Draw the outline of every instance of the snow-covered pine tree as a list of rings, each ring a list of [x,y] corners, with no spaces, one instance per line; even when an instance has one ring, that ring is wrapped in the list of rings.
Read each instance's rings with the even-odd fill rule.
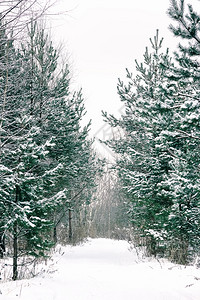
[[[39,126],[44,126],[45,120],[49,113],[49,107],[52,100],[62,92],[67,93],[69,85],[68,80],[68,68],[67,70],[67,74],[62,74],[62,83],[62,87],[58,85],[58,80],[55,79],[61,77],[59,73],[60,71],[58,68],[58,60],[59,56],[56,49],[54,48],[49,36],[45,29],[41,26],[36,21],[32,21],[28,27],[27,25],[27,36],[24,43],[22,43],[21,48],[22,61],[24,72],[26,76],[26,81],[24,82],[26,91],[26,99],[25,103],[29,109],[30,114],[34,117],[36,124],[40,123]]]
[[[25,64],[25,67],[28,73],[26,84],[27,93],[26,94],[26,100],[32,116],[36,123],[41,129],[40,135],[38,137],[38,143],[47,140],[51,137],[55,147],[49,149],[49,156],[48,165],[45,165],[46,172],[50,168],[56,169],[59,173],[57,177],[52,181],[47,183],[46,193],[50,196],[55,193],[61,192],[65,195],[61,206],[54,214],[54,236],[56,241],[56,228],[60,221],[64,211],[69,212],[69,224],[71,220],[71,212],[74,207],[81,207],[81,203],[85,203],[86,197],[82,198],[82,202],[78,201],[84,193],[83,191],[91,192],[95,181],[94,179],[99,168],[95,155],[92,150],[92,142],[88,137],[90,123],[82,129],[81,124],[82,119],[85,114],[85,110],[81,91],[75,92],[71,91],[70,86],[70,73],[68,64],[64,64],[60,69],[59,62],[59,56],[44,28],[41,28],[36,22],[32,22],[28,32],[28,42],[22,45]],[[73,203],[69,200],[73,198]],[[65,213],[63,217],[67,218]],[[76,195],[80,196],[77,199]]]
[[[4,20],[1,20],[0,27],[0,41],[1,45],[0,50],[0,64],[1,62],[0,79],[1,84],[0,93],[0,150],[1,180],[0,194],[1,208],[1,239],[2,251],[5,251],[5,233],[4,204],[4,197],[6,197],[7,193],[3,187],[4,185],[3,183],[6,179],[5,171],[8,170],[8,162],[5,155],[4,155],[6,151],[9,152],[10,146],[10,140],[13,135],[13,130],[15,130],[15,134],[17,134],[17,128],[14,128],[14,124],[13,122],[18,115],[19,109],[19,101],[21,101],[19,96],[19,92],[21,85],[19,63],[14,47],[12,37],[7,35]]]
[[[184,263],[188,261],[190,255],[193,255],[199,251],[200,239],[200,234],[199,230],[200,226],[200,208],[199,191],[200,185],[199,167],[200,161],[199,157],[200,127],[200,86],[199,82],[200,76],[200,14],[196,13],[191,4],[186,5],[184,0],[177,1],[173,0],[168,11],[170,17],[176,22],[177,26],[171,25],[170,28],[175,36],[184,39],[183,45],[179,44],[178,50],[175,54],[176,64],[176,68],[172,68],[168,75],[172,86],[174,86],[174,96],[177,100],[177,107],[174,114],[178,126],[176,132],[176,137],[179,141],[179,147],[174,153],[173,167],[174,171],[171,177],[171,184],[173,188],[174,198],[174,203],[172,208],[172,212],[170,216],[170,228],[173,252],[175,260],[182,260]],[[182,257],[180,257],[180,249],[182,249]]]
[[[126,196],[130,201],[130,208],[131,218],[134,228],[140,238],[144,237],[151,254],[155,254],[162,250],[173,260],[180,263],[187,263],[191,255],[195,254],[199,246],[199,226],[200,222],[199,213],[199,143],[200,139],[199,130],[199,84],[196,79],[199,71],[197,67],[197,59],[195,63],[185,52],[181,60],[177,53],[179,65],[172,63],[168,53],[159,54],[159,49],[161,45],[158,41],[157,34],[151,43],[154,50],[150,55],[147,49],[144,58],[144,64],[135,63],[138,73],[135,79],[127,69],[128,85],[120,81],[118,86],[119,94],[125,106],[125,114],[118,120],[112,116],[104,115],[111,126],[118,126],[122,131],[121,139],[113,140],[107,142],[118,155],[116,166],[118,170]],[[196,63],[194,79],[192,76],[191,65],[193,69]],[[187,78],[184,74],[188,73]]]
[[[45,250],[48,250],[51,245],[52,247],[50,232],[50,223],[47,212],[54,208],[56,201],[52,198],[47,200],[44,196],[44,175],[38,174],[38,170],[48,151],[46,149],[46,144],[37,146],[36,139],[40,128],[33,127],[35,126],[30,127],[30,120],[25,116],[20,116],[16,119],[15,126],[20,134],[13,134],[9,140],[9,147],[6,147],[3,152],[8,167],[3,169],[1,173],[3,179],[1,183],[1,187],[4,193],[2,201],[4,211],[3,215],[4,225],[4,229],[13,240],[13,280],[17,279],[17,263],[18,259],[21,255],[28,254],[36,256],[40,256],[45,254]]]
[[[165,227],[172,202],[171,195],[168,194],[169,187],[166,182],[170,168],[169,164],[172,159],[171,153],[168,150],[171,137],[163,138],[168,130],[172,130],[173,124],[173,110],[174,102],[166,96],[171,92],[168,86],[169,81],[166,76],[167,69],[172,63],[167,50],[164,54],[160,50],[162,46],[162,39],[159,41],[158,32],[151,42],[152,52],[147,48],[144,55],[144,63],[136,63],[137,76],[134,80],[133,74],[127,70],[128,85],[126,85],[119,79],[118,92],[125,107],[125,112],[119,120],[104,113],[104,116],[110,125],[119,127],[121,134],[121,138],[111,140],[106,142],[117,154],[116,167],[126,196],[129,200],[129,212],[135,233],[140,241],[145,239],[150,254],[155,254],[161,250],[165,246],[162,241],[165,234]]]
[[[3,147],[2,140],[2,135],[4,132],[3,125],[3,121],[5,117],[5,113],[6,93],[6,83],[5,78],[9,77],[5,75],[8,73],[6,66],[9,63],[6,63],[6,53],[8,53],[9,48],[8,44],[8,40],[6,35],[5,30],[1,25],[0,38],[0,57],[1,67],[0,71],[1,85],[1,95],[5,96],[0,98],[0,159],[1,169],[4,169],[5,167],[3,163],[2,148]],[[2,258],[5,251],[5,238],[4,223],[3,216],[0,221],[0,257]],[[2,201],[0,204],[0,211],[2,217],[3,215],[3,210]],[[3,192],[0,188],[0,195]],[[2,200],[1,196],[0,198],[0,202]]]
[[[52,134],[54,145],[50,152],[50,157],[53,164],[56,162],[62,165],[63,168],[58,177],[53,189],[65,189],[66,198],[59,209],[54,216],[55,228],[54,235],[56,238],[56,227],[61,224],[64,220],[68,219],[68,240],[72,241],[72,212],[76,212],[76,218],[78,215],[78,211],[80,212],[85,204],[89,204],[92,192],[96,185],[96,177],[101,170],[101,165],[92,149],[93,141],[89,139],[88,135],[90,126],[90,122],[85,128],[81,128],[81,121],[85,113],[85,109],[83,103],[83,99],[81,91],[71,95],[67,95],[63,98],[59,98],[52,102],[52,112],[48,117],[48,132]]]
[[[16,280],[18,275],[18,259],[20,255],[28,254],[38,256],[44,255],[46,250],[52,245],[52,233],[51,226],[55,225],[60,216],[59,212],[63,213],[66,208],[70,211],[75,208],[80,208],[90,199],[92,190],[95,186],[95,177],[99,170],[99,164],[92,149],[92,141],[88,139],[89,125],[82,129],[81,120],[85,113],[81,91],[73,94],[69,90],[69,69],[67,65],[60,69],[58,67],[58,55],[44,29],[40,30],[37,24],[32,22],[29,29],[29,39],[20,46],[14,46],[14,41],[6,36],[6,31],[2,29],[1,60],[1,74],[0,107],[1,111],[0,130],[0,149],[1,153],[0,162],[0,209],[1,215],[0,232],[1,256],[5,248],[4,241],[5,233],[13,242],[13,279]],[[84,196],[79,194],[84,191]]]
[[[4,238],[6,232],[13,241],[13,280],[17,279],[18,267],[19,247],[22,249],[22,255],[29,254],[39,256],[44,254],[51,244],[51,240],[48,236],[50,223],[47,212],[55,206],[60,195],[54,194],[51,198],[47,198],[45,194],[45,182],[55,176],[54,170],[51,170],[51,175],[44,170],[44,165],[47,165],[47,148],[51,147],[51,139],[38,143],[38,139],[41,129],[36,126],[34,119],[27,108],[24,85],[26,77],[23,67],[21,54],[19,50],[16,51],[12,40],[7,38],[5,33],[5,51],[2,55],[2,70],[1,75],[2,87],[0,95],[1,111],[1,149],[0,174],[1,172],[0,193],[1,229]]]

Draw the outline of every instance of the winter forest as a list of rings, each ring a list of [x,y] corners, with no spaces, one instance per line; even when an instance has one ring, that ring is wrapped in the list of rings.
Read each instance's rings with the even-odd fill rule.
[[[105,111],[102,112],[102,117],[113,133],[112,137],[100,142],[112,151],[114,159],[109,161],[101,156],[95,148],[95,140],[89,135],[93,120],[84,126],[86,110],[85,99],[82,90],[74,90],[72,83],[74,76],[68,61],[63,62],[63,52],[54,42],[45,21],[48,17],[48,10],[51,5],[50,1],[30,0],[0,1],[0,260],[12,258],[12,280],[22,279],[23,275],[20,271],[21,265],[40,262],[47,259],[56,245],[76,245],[88,238],[104,238],[129,241],[136,249],[143,249],[146,256],[169,259],[168,261],[182,265],[191,265],[200,258],[200,13],[183,0],[169,0],[168,18],[172,37],[180,42],[174,53],[163,47],[163,38],[158,30],[152,34],[143,56],[143,61],[135,61],[135,71],[126,69],[126,78],[120,78],[117,85],[118,95],[125,111],[118,117]]]

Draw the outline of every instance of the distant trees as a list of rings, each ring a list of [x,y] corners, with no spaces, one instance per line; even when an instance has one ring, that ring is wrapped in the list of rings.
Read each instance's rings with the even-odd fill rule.
[[[179,45],[179,52],[175,53],[175,57],[171,58],[167,51],[161,53],[162,41],[158,37],[158,32],[151,42],[152,52],[147,47],[144,57],[144,63],[140,64],[136,62],[137,77],[127,70],[127,85],[119,79],[118,90],[121,100],[125,106],[125,113],[118,119],[111,115],[104,114],[106,121],[113,127],[117,127],[121,132],[121,138],[105,141],[117,155],[115,167],[118,172],[124,194],[129,201],[129,213],[135,235],[138,236],[138,243],[145,243],[149,253],[154,255],[163,254],[176,262],[185,264],[199,251],[200,235],[199,227],[200,223],[199,167],[200,163],[199,154],[200,129],[199,125],[200,107],[199,65],[200,43],[200,16],[193,10],[192,6],[188,4],[188,11],[185,12],[184,0],[178,2],[173,0],[168,14],[178,23],[177,27],[171,26],[172,33],[189,41],[188,45]]]
[[[10,10],[4,11],[5,17],[2,21],[0,31],[0,136],[0,209],[1,216],[0,225],[0,254],[2,258],[9,241],[12,243],[13,263],[13,280],[18,279],[18,257],[29,254],[38,257],[46,255],[47,251],[57,240],[57,225],[63,223],[63,219],[68,219],[69,240],[73,242],[72,221],[72,211],[81,209],[90,202],[91,195],[96,186],[96,176],[101,173],[101,161],[97,159],[96,155],[92,149],[93,141],[88,138],[90,123],[82,129],[81,123],[85,110],[81,91],[75,92],[70,90],[70,74],[68,65],[59,66],[59,53],[54,47],[45,29],[32,19],[24,32],[24,40],[20,45],[7,29],[9,21],[6,17]],[[25,4],[20,8],[26,10],[27,2],[19,1],[15,4]],[[14,9],[11,5],[7,3],[10,9]]]
[[[108,164],[105,168],[105,174],[100,178],[98,186],[96,191],[93,195],[92,201],[89,207],[89,233],[91,237],[99,237],[120,239],[124,239],[128,236],[129,232],[128,230],[129,226],[126,209],[125,200],[122,192],[121,191],[120,183],[116,174],[113,170],[110,170]]]

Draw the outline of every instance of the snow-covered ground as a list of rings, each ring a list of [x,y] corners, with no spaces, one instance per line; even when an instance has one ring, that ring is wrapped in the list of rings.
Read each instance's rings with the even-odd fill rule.
[[[200,300],[200,270],[193,267],[185,267],[169,263],[163,260],[143,259],[139,258],[134,250],[130,250],[130,245],[124,241],[117,241],[105,239],[89,239],[88,242],[80,246],[72,247],[60,247],[58,251],[53,255],[52,259],[44,269],[46,268],[46,272],[41,272],[37,277],[30,279],[16,281],[2,282],[0,285],[0,300],[12,300],[16,299],[27,300],[145,300]]]

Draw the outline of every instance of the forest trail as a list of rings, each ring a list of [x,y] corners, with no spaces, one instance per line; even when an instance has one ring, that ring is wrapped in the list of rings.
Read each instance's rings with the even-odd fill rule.
[[[14,282],[1,283],[0,288],[1,292],[0,296],[0,300],[12,300],[16,299],[27,300],[165,300],[200,300],[200,270],[193,267],[185,267],[173,264],[163,260],[159,261],[152,259],[139,258],[134,249],[130,249],[130,245],[125,241],[118,241],[106,239],[89,239],[87,243],[74,247],[59,247],[58,251],[54,254],[48,265],[48,271],[42,272],[36,277],[32,279],[21,280]]]

